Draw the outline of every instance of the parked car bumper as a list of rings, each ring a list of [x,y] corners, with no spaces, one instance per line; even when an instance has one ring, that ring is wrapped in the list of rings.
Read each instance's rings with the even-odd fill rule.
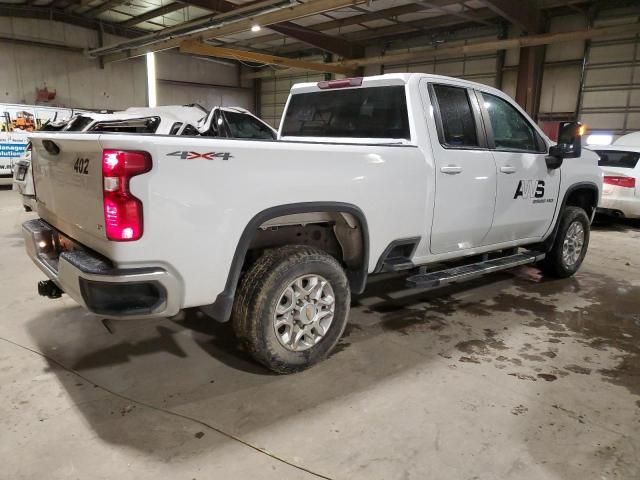
[[[0,186],[12,185],[13,181],[13,175],[10,171],[8,172],[7,172],[3,170],[1,171],[0,172]]]
[[[77,302],[92,312],[108,318],[129,318],[134,319],[172,316],[178,313],[181,305],[180,296],[180,285],[177,279],[163,268],[150,267],[122,269],[113,266],[110,261],[78,244],[40,219],[27,221],[23,225],[23,234],[27,253],[34,262],[56,285]]]
[[[640,198],[636,197],[623,198],[607,197],[603,196],[599,205],[598,211],[602,213],[629,218],[640,218]]]

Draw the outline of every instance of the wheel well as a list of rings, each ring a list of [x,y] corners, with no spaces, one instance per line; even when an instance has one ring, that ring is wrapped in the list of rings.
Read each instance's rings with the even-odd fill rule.
[[[265,249],[289,245],[304,245],[317,247],[327,252],[339,261],[349,273],[367,269],[363,227],[359,220],[349,213],[343,212],[309,212],[302,214],[293,214],[281,216],[265,222],[257,229],[250,243],[245,261],[245,268],[259,257]]]
[[[582,208],[587,214],[590,219],[593,215],[597,206],[597,193],[593,188],[585,187],[578,188],[570,192],[569,196],[567,197],[566,206],[573,206]]]

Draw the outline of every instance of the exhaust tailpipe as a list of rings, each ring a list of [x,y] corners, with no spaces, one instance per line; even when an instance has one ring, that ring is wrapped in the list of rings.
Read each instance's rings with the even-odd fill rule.
[[[39,295],[44,296],[51,299],[56,299],[61,297],[64,292],[51,280],[45,281],[39,281],[37,286]]]

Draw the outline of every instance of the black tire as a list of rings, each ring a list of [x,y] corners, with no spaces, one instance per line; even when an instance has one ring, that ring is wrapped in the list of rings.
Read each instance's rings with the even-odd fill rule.
[[[344,270],[337,260],[322,250],[310,247],[292,245],[266,251],[250,268],[242,278],[235,296],[232,317],[232,324],[237,337],[247,351],[259,362],[274,372],[285,374],[301,371],[324,359],[333,349],[342,335],[346,324],[350,306],[350,288]],[[335,299],[333,319],[328,329],[318,343],[302,351],[294,351],[285,347],[279,339],[274,324],[275,310],[285,290],[298,278],[305,275],[319,275],[329,282]]]
[[[580,267],[586,254],[588,247],[590,235],[590,222],[586,213],[582,208],[570,206],[564,209],[559,220],[559,225],[556,237],[553,246],[544,259],[540,264],[542,271],[547,275],[559,278],[566,278],[575,274]],[[584,239],[580,255],[575,263],[568,265],[563,258],[563,246],[568,232],[570,228],[575,222],[579,222],[583,229],[584,233]]]

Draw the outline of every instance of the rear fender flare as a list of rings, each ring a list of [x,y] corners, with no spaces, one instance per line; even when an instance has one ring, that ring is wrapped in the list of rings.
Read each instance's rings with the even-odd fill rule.
[[[236,290],[249,247],[259,227],[266,222],[275,218],[288,215],[315,212],[338,212],[350,214],[358,221],[362,230],[363,253],[361,266],[357,269],[348,270],[347,274],[352,292],[357,294],[363,292],[367,282],[369,255],[369,233],[366,218],[362,210],[353,204],[337,202],[306,202],[281,205],[269,208],[260,212],[253,217],[244,229],[236,248],[229,271],[224,290],[216,298],[214,303],[200,307],[203,312],[220,322],[226,322],[230,319]]]

